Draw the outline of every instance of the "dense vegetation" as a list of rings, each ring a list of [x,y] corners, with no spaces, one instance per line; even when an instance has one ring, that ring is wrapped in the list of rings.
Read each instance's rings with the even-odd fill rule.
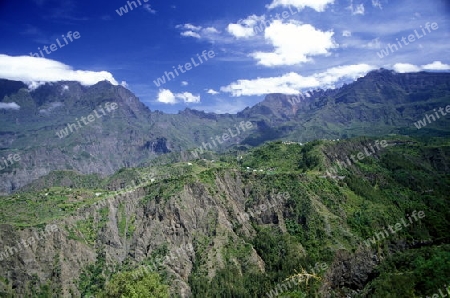
[[[207,234],[194,236],[195,259],[189,281],[193,297],[273,297],[277,291],[285,297],[314,297],[319,295],[327,270],[312,269],[318,264],[325,264],[327,268],[332,268],[338,251],[344,250],[352,254],[366,247],[364,241],[388,226],[399,222],[415,211],[424,211],[425,217],[370,247],[383,260],[369,276],[363,289],[357,289],[349,280],[347,289],[336,287],[331,290],[337,297],[346,291],[362,297],[416,297],[433,294],[444,285],[450,275],[449,231],[450,223],[450,203],[448,199],[450,188],[450,142],[442,139],[419,140],[405,137],[390,137],[388,148],[339,172],[342,180],[325,177],[325,170],[337,161],[329,158],[331,152],[341,155],[354,154],[361,145],[374,140],[362,138],[337,142],[315,141],[307,144],[272,142],[248,151],[238,150],[215,157],[215,161],[200,158],[191,161],[192,165],[183,162],[167,163],[155,161],[151,167],[123,170],[98,182],[96,187],[71,189],[58,186],[62,179],[54,179],[51,186],[46,182],[36,186],[36,191],[20,193],[0,199],[0,221],[19,227],[38,225],[76,213],[78,209],[115,194],[128,185],[144,185],[146,194],[142,199],[142,204],[158,198],[160,205],[181,191],[184,185],[199,183],[206,184],[211,194],[220,195],[214,179],[228,175],[238,175],[249,190],[248,211],[263,203],[263,199],[279,193],[288,193],[290,197],[278,202],[277,206],[249,219],[256,232],[252,237],[244,232],[242,222],[233,220],[233,230],[240,238],[233,238],[219,229],[215,215],[211,213],[211,231]],[[146,260],[139,264],[128,258],[121,264],[106,266],[100,248],[96,262],[83,269],[79,282],[79,288],[83,295],[95,295],[99,297],[167,297],[172,279],[164,266],[157,267],[154,272],[136,276],[136,268],[152,260]],[[100,222],[95,224],[87,218],[73,227],[68,227],[74,238],[93,246],[102,227]],[[206,256],[216,236],[229,237],[228,242],[220,248],[223,264],[217,267],[212,278],[207,277],[211,265]],[[117,223],[121,237],[132,237],[134,219],[127,219],[124,210],[119,208]],[[305,272],[314,276],[307,280],[287,284],[291,277]],[[45,286],[34,297],[44,297],[40,293],[47,290],[57,294],[58,289]],[[90,182],[71,175],[71,179],[86,187]],[[167,250],[163,247],[151,257],[165,256]],[[254,250],[259,256],[264,268],[251,257]],[[276,209],[281,212],[283,224],[274,215]],[[106,211],[100,209],[98,218],[103,219]]]

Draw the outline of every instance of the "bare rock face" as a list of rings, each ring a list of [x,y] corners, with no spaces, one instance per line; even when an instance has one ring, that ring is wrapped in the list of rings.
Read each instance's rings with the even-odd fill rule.
[[[237,217],[245,213],[245,202],[251,186],[243,184],[239,175],[232,172],[214,180],[220,193],[213,192],[208,186],[201,183],[192,183],[185,185],[171,197],[167,198],[157,195],[150,196],[144,186],[123,194],[103,199],[91,206],[78,210],[76,214],[50,223],[57,227],[56,231],[0,261],[0,280],[9,280],[3,286],[25,296],[30,284],[42,285],[47,282],[59,286],[63,297],[76,297],[80,295],[77,285],[81,272],[87,265],[95,263],[101,251],[104,256],[107,266],[113,267],[127,261],[145,270],[161,266],[171,273],[174,282],[170,287],[183,297],[191,296],[188,280],[195,261],[199,243],[206,234],[211,242],[203,248],[202,252],[207,255],[208,276],[213,278],[216,270],[224,267],[221,249],[224,245],[230,245],[243,239],[232,228],[239,220],[242,225],[241,232],[249,236],[256,234],[250,222]],[[0,230],[0,247],[12,246],[24,239],[29,239],[39,228],[26,228],[19,231],[8,225],[1,225]],[[264,271],[264,263],[253,248],[247,262],[255,264],[260,271]],[[281,213],[281,206],[274,206],[262,220],[280,222],[276,219]],[[155,257],[155,252],[160,251],[165,248],[164,256]],[[151,264],[145,266],[139,265],[145,260],[151,260]]]
[[[360,248],[353,254],[345,250],[341,250],[336,253],[334,261],[329,270],[328,270],[321,288],[322,297],[332,297],[330,294],[331,289],[335,294],[340,292],[341,297],[348,297],[347,295],[355,294],[362,290],[369,280],[370,276],[374,269],[380,262],[379,257],[370,250],[364,248]]]

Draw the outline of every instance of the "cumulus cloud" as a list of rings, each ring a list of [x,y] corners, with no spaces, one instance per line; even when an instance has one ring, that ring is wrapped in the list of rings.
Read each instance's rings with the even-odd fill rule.
[[[450,65],[448,64],[444,64],[440,61],[434,61],[434,62],[430,64],[422,65],[422,69],[425,70],[450,70]]]
[[[230,34],[237,38],[248,38],[254,36],[255,36],[256,33],[254,29],[259,22],[264,22],[265,18],[266,17],[262,16],[251,15],[245,19],[241,19],[236,23],[232,23],[228,25],[227,30]]]
[[[356,65],[350,65],[331,68],[321,73],[314,74],[310,76],[303,76],[293,72],[277,77],[260,78],[252,80],[239,80],[227,86],[221,87],[222,92],[230,93],[233,97],[240,96],[248,96],[263,95],[271,93],[297,94],[305,89],[314,88],[333,88],[336,83],[343,79],[356,79],[363,76],[377,67],[365,64],[358,64]]]
[[[182,35],[180,36],[187,37],[192,37],[200,39],[201,37],[198,33],[191,31],[186,31],[179,33]]]
[[[180,28],[182,29],[194,31],[198,31],[202,29],[202,27],[200,26],[195,26],[189,23],[186,24],[178,25],[177,24],[176,28]]]
[[[175,94],[175,97],[182,100],[186,103],[199,103],[200,101],[200,95],[196,96],[191,93],[187,92],[183,92],[185,93],[179,93]]]
[[[196,96],[189,92],[179,93],[174,94],[173,92],[167,89],[160,89],[159,92],[157,100],[158,102],[166,104],[175,104],[181,102],[181,101],[185,103],[199,103],[200,101],[200,95]]]
[[[246,27],[240,24],[229,24],[227,28],[227,31],[231,34],[237,38],[246,38],[254,36],[255,34],[253,27]]]
[[[305,7],[309,7],[317,11],[317,12],[321,12],[325,11],[326,7],[329,5],[334,3],[334,0],[273,0],[273,1],[270,5],[266,5],[268,9],[273,9],[280,6],[285,7],[289,6],[293,6],[300,10],[304,9]]]
[[[396,63],[393,67],[394,70],[399,73],[412,72],[417,72],[421,70],[422,69],[418,66],[412,64],[404,63]]]
[[[7,103],[0,102],[0,109],[11,110],[19,110],[20,108],[20,107],[17,103],[13,102]]]
[[[57,61],[44,58],[27,56],[16,56],[16,57],[0,54],[0,78],[21,81],[29,84],[30,87],[33,88],[47,82],[66,81],[76,81],[84,85],[93,85],[100,81],[106,80],[114,85],[118,85],[112,74],[106,71],[98,71],[100,72],[81,70],[74,70],[69,66]]]
[[[179,34],[184,37],[191,37],[199,39],[204,38],[210,38],[220,33],[216,28],[212,27],[208,27],[196,26],[192,24],[188,23],[186,24],[181,24],[176,26],[176,28],[181,30],[182,32]]]
[[[265,39],[272,44],[274,48],[274,52],[255,52],[249,55],[258,61],[258,64],[268,66],[293,65],[312,61],[312,56],[321,55],[330,55],[329,49],[338,47],[333,38],[334,32],[330,31],[325,32],[315,29],[311,24],[302,24],[296,21],[291,21],[285,24],[276,19],[265,31]]]
[[[173,104],[177,103],[177,101],[174,94],[169,90],[167,89],[160,89],[159,92],[157,100],[158,102],[166,104]]]
[[[393,68],[396,72],[401,73],[413,72],[426,71],[437,70],[435,71],[450,70],[450,65],[446,64],[444,64],[440,61],[433,61],[435,62],[429,64],[423,65],[420,66],[407,63],[398,63],[393,66]]]
[[[208,94],[215,95],[216,95],[220,93],[218,92],[213,89],[209,89],[207,92]]]

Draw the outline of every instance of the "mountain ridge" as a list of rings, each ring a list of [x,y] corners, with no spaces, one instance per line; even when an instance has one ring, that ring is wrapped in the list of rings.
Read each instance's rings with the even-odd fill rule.
[[[0,152],[3,157],[21,152],[22,162],[16,163],[0,172],[0,192],[9,193],[54,170],[74,170],[86,174],[110,175],[122,167],[137,166],[164,153],[189,151],[211,141],[242,121],[250,121],[255,129],[244,132],[221,146],[217,146],[214,150],[223,151],[239,145],[257,146],[269,141],[278,139],[305,142],[317,139],[337,139],[365,135],[374,136],[392,133],[399,134],[445,135],[448,119],[444,118],[417,131],[412,123],[422,118],[425,113],[446,103],[450,95],[450,73],[422,73],[401,74],[381,69],[370,73],[350,84],[332,90],[314,90],[305,94],[292,95],[268,94],[263,101],[236,114],[214,114],[187,108],[177,114],[167,114],[149,109],[129,90],[121,86],[115,86],[106,81],[90,86],[83,86],[75,82],[58,82],[41,86],[32,91],[18,88],[26,86],[19,82],[0,80],[4,96],[0,102],[7,103],[15,102],[22,107],[18,110],[0,110],[0,125],[1,129]],[[57,132],[108,103],[116,102],[118,109],[71,133],[63,139],[57,138]],[[187,153],[184,158],[192,158]]]

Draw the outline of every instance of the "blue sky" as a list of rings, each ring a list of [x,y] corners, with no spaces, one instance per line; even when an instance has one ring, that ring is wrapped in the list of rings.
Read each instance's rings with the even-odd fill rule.
[[[417,1],[395,0],[246,0],[208,1],[202,0],[180,1],[135,0],[136,5],[122,0],[97,1],[47,0],[0,1],[0,77],[28,82],[31,89],[41,83],[62,80],[76,80],[87,86],[105,78],[115,84],[122,84],[136,94],[150,109],[173,113],[188,108],[221,113],[235,113],[262,100],[267,93],[275,92],[292,93],[305,92],[312,89],[338,87],[344,82],[350,82],[372,70],[383,67],[401,72],[428,71],[450,71],[449,28],[450,5],[444,0]],[[41,56],[38,50],[53,45],[54,51],[47,49],[50,54],[43,52],[44,57],[31,57],[29,53]],[[165,83],[153,83],[164,76]],[[185,69],[190,62],[190,70]]]

